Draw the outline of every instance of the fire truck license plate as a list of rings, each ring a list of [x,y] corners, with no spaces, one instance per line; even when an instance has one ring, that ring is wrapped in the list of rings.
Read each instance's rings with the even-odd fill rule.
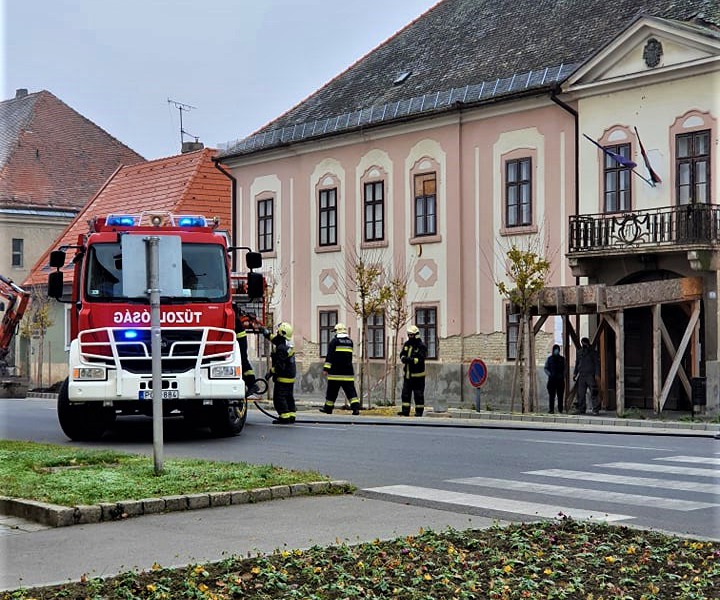
[[[162,400],[171,399],[179,399],[179,394],[178,390],[162,390]],[[140,390],[139,393],[139,400],[152,400],[153,396],[153,390]]]

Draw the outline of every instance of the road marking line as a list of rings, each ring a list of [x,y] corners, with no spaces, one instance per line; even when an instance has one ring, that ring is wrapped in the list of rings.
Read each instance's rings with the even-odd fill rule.
[[[652,459],[658,461],[679,462],[688,463],[704,464],[715,465],[720,465],[720,458],[701,457],[695,456],[673,456],[675,457],[658,458]]]
[[[592,481],[615,484],[678,490],[712,494],[720,494],[720,485],[687,481],[631,476],[613,475],[613,474],[557,469],[547,469],[526,472],[526,474],[578,480]]]
[[[618,445],[583,442],[570,442],[554,440],[544,440],[527,438],[521,441],[525,441],[539,443],[586,446],[611,448],[645,450],[660,451],[671,451],[665,448]]]
[[[595,464],[594,466],[605,468],[614,468],[626,470],[659,472],[682,475],[707,477],[716,478],[720,477],[720,473],[711,469],[684,467],[667,465],[624,462],[615,462],[611,463]]]
[[[463,484],[532,493],[536,493],[587,500],[595,500],[606,502],[683,511],[696,510],[720,506],[720,504],[624,493],[599,490],[520,481],[480,477],[465,478],[448,480],[449,483]]]
[[[502,498],[406,485],[394,485],[362,490],[382,496],[390,496],[404,498],[410,498],[447,504],[477,508],[509,513],[537,516],[545,518],[558,518],[561,514],[576,519],[610,522],[632,519],[635,517],[626,515],[606,513],[568,507],[552,506],[545,504],[528,502]]]

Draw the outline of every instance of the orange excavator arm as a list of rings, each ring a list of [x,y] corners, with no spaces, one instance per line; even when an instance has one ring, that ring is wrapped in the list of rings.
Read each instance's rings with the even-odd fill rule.
[[[0,323],[0,361],[9,353],[11,342],[15,334],[17,327],[23,316],[26,310],[30,300],[30,294],[16,284],[10,279],[0,274],[0,300],[5,304],[5,312],[2,320]]]

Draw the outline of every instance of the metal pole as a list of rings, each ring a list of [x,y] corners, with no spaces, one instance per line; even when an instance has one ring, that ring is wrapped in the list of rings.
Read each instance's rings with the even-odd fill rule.
[[[147,246],[147,257],[148,293],[150,297],[151,315],[151,346],[152,368],[152,405],[154,469],[156,476],[163,472],[163,411],[162,388],[161,339],[160,314],[160,297],[159,280],[160,276],[159,255],[159,246],[160,238],[156,236],[151,236],[145,239]]]

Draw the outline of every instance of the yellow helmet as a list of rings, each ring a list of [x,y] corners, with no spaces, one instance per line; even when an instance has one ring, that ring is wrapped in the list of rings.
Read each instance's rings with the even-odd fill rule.
[[[415,336],[419,334],[419,329],[416,325],[412,324],[407,327],[407,334],[410,336]]]
[[[343,323],[337,323],[334,327],[334,328],[335,333],[343,334],[347,334],[347,328],[345,324]]]
[[[277,328],[277,333],[287,340],[291,340],[293,333],[293,329],[292,325],[286,322],[281,322]]]

